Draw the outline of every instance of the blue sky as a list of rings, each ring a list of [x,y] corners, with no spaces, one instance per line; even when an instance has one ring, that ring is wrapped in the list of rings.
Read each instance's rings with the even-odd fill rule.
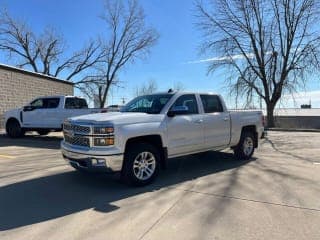
[[[120,79],[123,83],[123,88],[114,89],[109,98],[109,104],[117,104],[123,96],[128,102],[133,96],[136,88],[151,79],[156,80],[159,90],[166,90],[173,86],[175,82],[181,82],[184,86],[186,90],[195,91],[208,91],[219,92],[227,99],[227,103],[233,107],[234,103],[228,96],[228,92],[224,85],[226,75],[221,71],[214,74],[207,75],[207,63],[187,64],[189,62],[204,58],[199,53],[198,48],[201,41],[201,34],[194,25],[195,21],[193,0],[139,0],[140,3],[144,9],[147,17],[147,22],[159,31],[160,37],[156,46],[152,49],[149,57],[132,65],[127,66],[125,70],[120,74]],[[98,16],[102,14],[103,8],[103,0],[79,0],[75,1],[57,0],[52,1],[46,0],[30,0],[26,1],[16,0],[0,0],[0,7],[6,7],[13,16],[24,19],[29,23],[36,32],[38,32],[48,25],[57,28],[59,32],[63,33],[67,43],[71,52],[80,48],[88,40],[102,34],[107,32],[106,28]],[[307,87],[307,90],[320,90],[320,84],[310,82]],[[292,106],[291,100],[287,100],[284,104],[286,106]],[[305,102],[309,102],[307,94],[307,98],[298,101]],[[320,98],[315,106],[320,107]]]

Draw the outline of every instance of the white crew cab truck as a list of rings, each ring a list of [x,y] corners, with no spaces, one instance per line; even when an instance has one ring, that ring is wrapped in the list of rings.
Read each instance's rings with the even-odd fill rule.
[[[48,96],[44,97],[39,97],[33,100],[27,105],[21,108],[9,110],[4,115],[4,120],[6,131],[9,136],[14,138],[23,136],[26,131],[37,131],[41,135],[45,135],[54,130],[57,131],[62,130],[62,125],[65,119],[75,116],[84,115],[88,115],[86,114],[101,112],[101,109],[90,109],[85,99],[73,96]]]
[[[254,111],[232,112],[228,111],[222,98],[218,94],[174,92],[170,91],[166,93],[160,93],[142,96],[135,98],[122,108],[121,112],[115,113],[101,113],[69,118],[64,124],[64,139],[61,143],[62,155],[75,169],[83,171],[98,171],[115,172],[120,171],[123,178],[127,183],[135,185],[144,185],[150,183],[157,175],[160,167],[166,165],[167,159],[175,157],[213,150],[220,150],[230,147],[234,150],[237,159],[249,159],[258,145],[258,140],[263,135],[262,112]]]

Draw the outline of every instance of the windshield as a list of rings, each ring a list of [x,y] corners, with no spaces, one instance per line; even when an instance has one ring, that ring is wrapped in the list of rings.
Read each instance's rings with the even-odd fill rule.
[[[139,96],[131,101],[121,109],[121,112],[139,112],[153,114],[159,114],[163,108],[167,103],[173,95],[174,94],[155,94],[151,95]]]

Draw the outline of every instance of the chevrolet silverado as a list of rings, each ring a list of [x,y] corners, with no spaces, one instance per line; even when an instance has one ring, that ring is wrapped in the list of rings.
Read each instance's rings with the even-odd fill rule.
[[[63,127],[64,139],[61,143],[63,157],[76,169],[81,171],[106,172],[120,172],[122,177],[130,185],[145,185],[153,181],[158,174],[160,168],[165,167],[168,159],[175,157],[213,150],[217,151],[228,148],[233,149],[236,158],[242,160],[249,160],[258,144],[258,140],[263,136],[263,117],[261,111],[228,111],[221,96],[217,94],[205,93],[190,93],[170,91],[166,93],[159,93],[136,97],[122,108],[120,112],[92,114],[70,118],[65,122]]]

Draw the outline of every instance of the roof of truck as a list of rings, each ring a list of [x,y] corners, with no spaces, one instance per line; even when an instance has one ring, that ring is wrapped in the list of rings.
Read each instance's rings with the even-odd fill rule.
[[[76,96],[70,95],[53,95],[49,96],[39,96],[36,98],[66,98],[70,97],[77,98],[86,99],[83,97]]]
[[[178,95],[187,94],[205,94],[216,95],[220,95],[220,94],[213,92],[201,92],[203,91],[199,92],[195,91],[196,92],[186,91],[177,91],[173,90],[170,92],[171,91],[164,92],[166,91],[160,92],[156,92],[151,94],[147,94],[145,95],[161,94],[180,94]]]

